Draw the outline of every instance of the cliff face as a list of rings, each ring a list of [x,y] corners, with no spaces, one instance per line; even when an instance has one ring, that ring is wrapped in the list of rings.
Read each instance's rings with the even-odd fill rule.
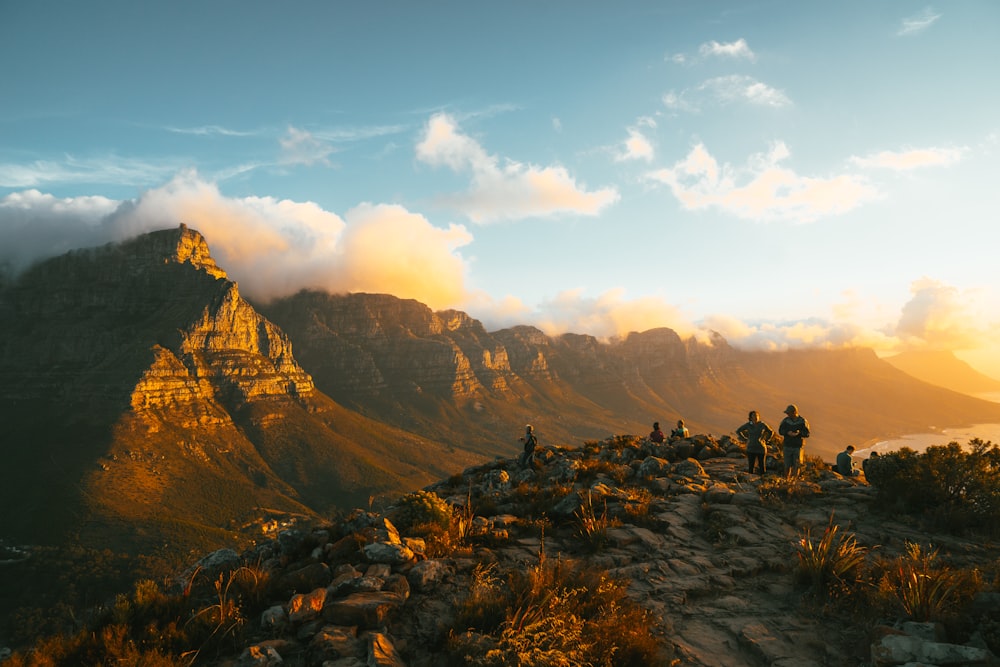
[[[0,455],[7,469],[19,472],[0,492],[0,505],[25,509],[13,513],[2,528],[32,537],[39,531],[84,524],[90,540],[159,540],[171,532],[181,544],[233,538],[218,532],[252,519],[258,506],[304,514],[389,490],[410,488],[473,460],[461,450],[445,458],[441,445],[353,415],[318,392],[310,376],[295,360],[290,339],[242,298],[237,287],[211,257],[207,243],[200,233],[183,227],[144,235],[125,243],[72,252],[34,266],[0,294],[0,418],[8,435],[0,441]],[[407,456],[388,455],[401,445],[409,449]],[[125,519],[131,531],[110,528]]]
[[[847,444],[863,446],[866,441],[894,433],[921,432],[931,425],[986,423],[1000,419],[1000,406],[919,382],[879,360],[870,350],[809,350],[768,353],[736,350],[716,333],[703,340],[685,339],[666,327],[628,335],[622,340],[602,341],[588,335],[566,334],[553,338],[528,325],[488,333],[479,322],[455,311],[434,312],[421,304],[385,295],[332,295],[306,291],[261,308],[293,340],[299,360],[311,372],[320,390],[342,403],[378,419],[434,438],[466,443],[482,451],[512,451],[526,423],[532,423],[545,443],[573,445],[583,439],[600,439],[610,433],[648,433],[653,420],[670,425],[682,417],[697,433],[729,433],[745,421],[748,410],[756,409],[776,428],[786,404],[796,402],[813,425],[810,453],[831,458]]]

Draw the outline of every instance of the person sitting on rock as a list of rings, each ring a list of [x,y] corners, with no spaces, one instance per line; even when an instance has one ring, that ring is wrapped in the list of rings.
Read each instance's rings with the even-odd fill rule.
[[[653,422],[653,431],[649,434],[648,438],[651,442],[658,443],[662,443],[665,441],[666,437],[662,430],[660,428],[659,422]]]
[[[688,428],[686,427],[683,419],[679,419],[677,422],[677,427],[671,432],[670,436],[671,440],[681,439],[684,438],[688,438],[690,434]]]
[[[748,413],[748,421],[737,429],[736,433],[740,441],[746,445],[746,452],[748,463],[748,473],[753,474],[756,467],[755,463],[759,461],[760,476],[765,473],[765,461],[767,453],[767,444],[774,434],[773,429],[759,418],[759,411],[753,410]]]
[[[837,455],[836,470],[838,473],[846,477],[855,476],[860,472],[854,469],[853,456],[855,449],[854,445],[848,445],[845,450]]]

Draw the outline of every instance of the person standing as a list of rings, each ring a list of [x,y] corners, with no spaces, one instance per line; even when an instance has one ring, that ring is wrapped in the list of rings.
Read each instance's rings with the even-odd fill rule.
[[[748,413],[748,421],[737,429],[736,433],[740,441],[746,445],[746,452],[748,463],[748,473],[753,474],[757,466],[755,464],[759,461],[760,476],[765,473],[765,461],[767,453],[767,444],[774,434],[773,429],[760,419],[758,411],[753,410]]]
[[[683,419],[679,419],[677,422],[677,427],[671,432],[670,436],[671,440],[678,439],[689,438],[689,431],[685,424]]]
[[[518,439],[525,444],[519,462],[522,467],[534,467],[534,454],[537,444],[537,439],[533,432],[533,426],[529,424],[526,427],[525,435]]]
[[[798,472],[801,467],[803,440],[811,435],[807,420],[799,415],[797,406],[791,403],[785,410],[786,416],[779,425],[779,433],[783,438],[783,450],[784,468],[786,477],[790,477]]]
[[[662,430],[660,428],[659,422],[653,422],[653,431],[649,434],[648,438],[651,442],[658,443],[662,443],[665,441],[666,437]]]

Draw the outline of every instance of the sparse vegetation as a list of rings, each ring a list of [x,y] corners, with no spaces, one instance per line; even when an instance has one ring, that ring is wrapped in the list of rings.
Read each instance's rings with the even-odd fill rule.
[[[495,666],[520,665],[547,666],[551,665],[638,666],[669,664],[667,647],[655,636],[656,619],[627,596],[625,582],[615,580],[602,570],[562,559],[550,560],[543,555],[533,568],[500,573],[494,566],[477,567],[469,595],[460,604],[456,624],[449,641],[450,664]]]
[[[829,522],[818,540],[814,538],[811,530],[807,528],[796,546],[798,561],[797,576],[799,581],[809,584],[816,592],[828,592],[834,589],[841,591],[847,589],[858,581],[869,549],[858,545],[855,535],[841,534],[831,515]]]
[[[869,460],[866,473],[869,483],[878,489],[880,502],[894,512],[902,512],[919,517],[929,528],[956,533],[987,533],[995,536],[1000,530],[1000,447],[974,438],[965,449],[955,442],[942,446],[931,446],[921,455],[908,448]]]

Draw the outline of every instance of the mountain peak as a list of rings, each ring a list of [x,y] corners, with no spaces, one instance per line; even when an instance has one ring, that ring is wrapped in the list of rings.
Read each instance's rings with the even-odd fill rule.
[[[136,238],[124,244],[142,261],[154,260],[166,263],[190,264],[216,278],[227,278],[225,271],[219,267],[211,255],[207,242],[202,234],[182,223],[177,228],[155,231]]]

